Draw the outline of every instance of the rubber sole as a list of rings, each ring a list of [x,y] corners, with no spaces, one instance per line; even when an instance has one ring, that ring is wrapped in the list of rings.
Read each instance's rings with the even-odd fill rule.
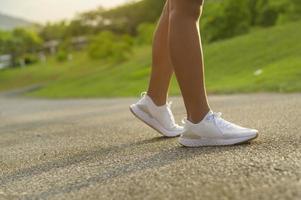
[[[241,144],[246,143],[257,138],[258,137],[258,133],[257,132],[256,136],[250,137],[244,137],[232,139],[218,139],[220,140],[214,139],[206,139],[208,138],[201,139],[189,139],[181,137],[179,139],[179,143],[186,147],[196,147],[215,146],[225,146]]]
[[[133,104],[129,107],[129,108],[131,112],[132,112],[134,116],[143,122],[147,125],[155,130],[162,135],[166,137],[176,137],[180,135],[182,133],[175,133],[171,131],[166,130],[164,127],[162,127],[160,123],[155,119],[150,116],[149,115],[149,114],[141,110],[137,105]]]

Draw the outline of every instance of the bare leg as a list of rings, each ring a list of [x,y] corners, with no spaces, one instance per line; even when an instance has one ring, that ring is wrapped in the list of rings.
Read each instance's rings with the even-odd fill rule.
[[[207,98],[205,87],[203,57],[198,24],[201,11],[202,0],[170,0],[171,5],[169,25],[169,45],[171,61],[173,65],[177,79],[179,83],[182,95],[183,95],[185,105],[187,112],[187,119],[194,123],[197,123],[203,119],[210,109]]]
[[[171,77],[173,73],[173,68],[170,59],[168,44],[168,37],[169,15],[169,0],[167,0],[163,11],[158,24],[154,35],[153,46],[153,53],[151,78],[150,79],[148,91],[147,93],[158,106],[166,104],[166,100],[168,95],[168,91]]]

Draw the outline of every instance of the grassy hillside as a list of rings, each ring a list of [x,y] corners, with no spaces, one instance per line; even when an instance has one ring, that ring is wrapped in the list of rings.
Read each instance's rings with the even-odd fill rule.
[[[209,93],[259,92],[260,91],[283,92],[301,92],[301,21],[289,24],[256,31],[249,34],[232,39],[211,44],[204,47],[206,68],[206,82]],[[49,60],[46,64],[38,64],[25,68],[0,71],[0,90],[5,90],[38,83],[45,85],[40,89],[33,92],[27,95],[56,98],[68,97],[131,96],[136,95],[146,89],[150,70],[151,58],[151,49],[147,46],[135,48],[133,54],[129,60],[125,62],[117,64],[108,63],[100,61],[91,60],[83,53],[74,54],[74,60],[66,63],[59,63],[53,60]],[[172,94],[179,94],[177,84],[174,78],[171,88]]]

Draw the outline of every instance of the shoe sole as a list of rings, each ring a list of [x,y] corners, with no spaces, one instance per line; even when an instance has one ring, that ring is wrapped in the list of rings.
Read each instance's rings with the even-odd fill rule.
[[[143,122],[147,125],[155,130],[162,135],[166,137],[176,137],[180,135],[180,133],[175,133],[167,130],[163,127],[161,125],[157,120],[149,116],[149,114],[142,111],[139,107],[134,104],[129,107],[129,108],[131,112],[132,112],[134,116]]]
[[[242,144],[246,143],[257,138],[258,137],[258,133],[255,134],[257,135],[250,137],[244,137],[232,139],[192,139],[188,139],[181,137],[179,139],[179,143],[184,146],[187,147],[196,147],[215,146],[225,146]]]

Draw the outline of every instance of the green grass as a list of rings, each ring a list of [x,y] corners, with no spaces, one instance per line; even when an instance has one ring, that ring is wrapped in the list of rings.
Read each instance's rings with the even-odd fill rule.
[[[249,34],[233,38],[233,39],[218,42],[204,46],[206,70],[206,84],[209,93],[264,92],[262,91],[275,92],[301,92],[301,21],[281,26],[256,31]],[[12,69],[0,71],[0,91],[22,87],[34,84],[43,84],[42,88],[26,95],[34,96],[56,98],[83,97],[102,97],[125,96],[135,96],[146,89],[148,83],[151,61],[151,48],[148,46],[134,47],[133,54],[129,60],[118,64],[108,63],[104,61],[98,61],[89,59],[85,53],[75,53],[73,61],[62,63],[57,62],[52,58],[45,64],[37,64],[21,69]],[[171,94],[179,94],[178,85],[173,77],[171,88]],[[258,70],[262,70],[261,74],[256,77],[253,73]]]

